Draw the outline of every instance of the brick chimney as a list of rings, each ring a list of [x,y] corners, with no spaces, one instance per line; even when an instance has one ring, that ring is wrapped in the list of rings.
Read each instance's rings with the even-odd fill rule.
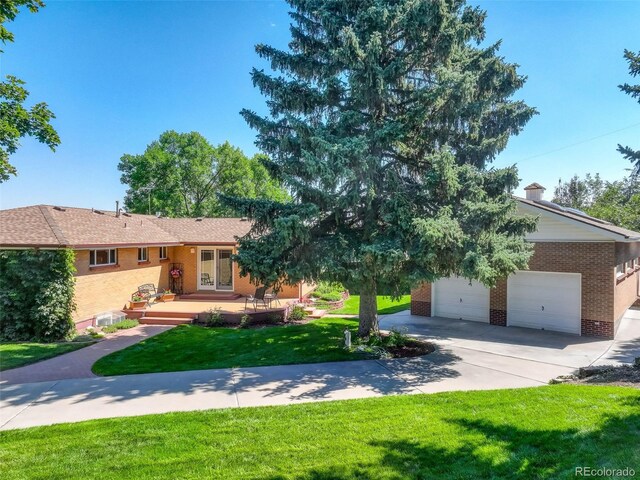
[[[543,195],[546,188],[539,184],[535,182],[524,188],[526,195],[526,200],[538,201],[543,200]]]

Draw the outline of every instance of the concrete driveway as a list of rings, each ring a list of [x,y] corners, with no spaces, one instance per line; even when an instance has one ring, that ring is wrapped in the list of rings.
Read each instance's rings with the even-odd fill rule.
[[[408,311],[386,316],[381,321],[381,328],[388,329],[394,327],[399,328],[414,336],[430,340],[440,345],[441,350],[447,350],[463,358],[485,354],[492,355],[486,359],[495,362],[496,369],[504,361],[520,366],[522,374],[526,376],[530,375],[528,362],[533,362],[536,369],[543,368],[551,373],[563,370],[552,367],[563,367],[570,370],[591,365],[631,363],[635,357],[640,357],[640,310],[628,310],[622,320],[615,340],[608,340],[516,327],[502,327],[476,322],[434,317],[413,316]]]
[[[382,328],[405,327],[411,335],[421,336],[437,344],[437,351],[427,356],[407,359],[374,360],[232,369],[209,370],[70,379],[0,386],[0,430],[4,430],[92,419],[206,409],[289,404],[294,403],[361,398],[388,395],[541,386],[558,375],[571,373],[578,367],[591,364],[629,361],[640,354],[640,312],[631,311],[623,321],[616,341],[606,341],[525,329],[498,327],[472,322],[412,316],[406,312],[385,317],[382,321]]]

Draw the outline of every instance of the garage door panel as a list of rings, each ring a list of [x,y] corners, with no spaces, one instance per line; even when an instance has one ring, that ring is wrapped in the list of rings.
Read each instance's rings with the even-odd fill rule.
[[[433,288],[433,300],[434,316],[469,320],[483,322],[489,322],[489,290],[483,285],[478,282],[473,281],[471,282],[467,279],[457,277],[445,278],[434,283]]]
[[[580,334],[581,314],[581,274],[566,274],[551,272],[518,272],[509,278],[507,289],[508,294],[507,317],[508,325],[557,331],[569,333]]]

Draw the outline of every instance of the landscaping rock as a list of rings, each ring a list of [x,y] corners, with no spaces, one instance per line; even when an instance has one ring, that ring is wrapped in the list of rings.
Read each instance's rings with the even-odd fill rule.
[[[561,375],[549,381],[549,384],[561,384],[571,382],[576,380],[579,378],[575,375]]]

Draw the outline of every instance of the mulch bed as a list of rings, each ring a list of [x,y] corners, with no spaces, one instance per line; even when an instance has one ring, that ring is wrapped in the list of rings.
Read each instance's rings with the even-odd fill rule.
[[[640,389],[640,366],[624,365],[620,366],[610,366],[592,367],[580,369],[579,374],[560,377],[552,381],[552,383],[561,383],[580,384],[601,385],[624,386]]]
[[[409,340],[405,345],[396,347],[384,347],[394,358],[405,358],[421,356],[429,354],[435,351],[435,346],[431,343],[415,340]]]

